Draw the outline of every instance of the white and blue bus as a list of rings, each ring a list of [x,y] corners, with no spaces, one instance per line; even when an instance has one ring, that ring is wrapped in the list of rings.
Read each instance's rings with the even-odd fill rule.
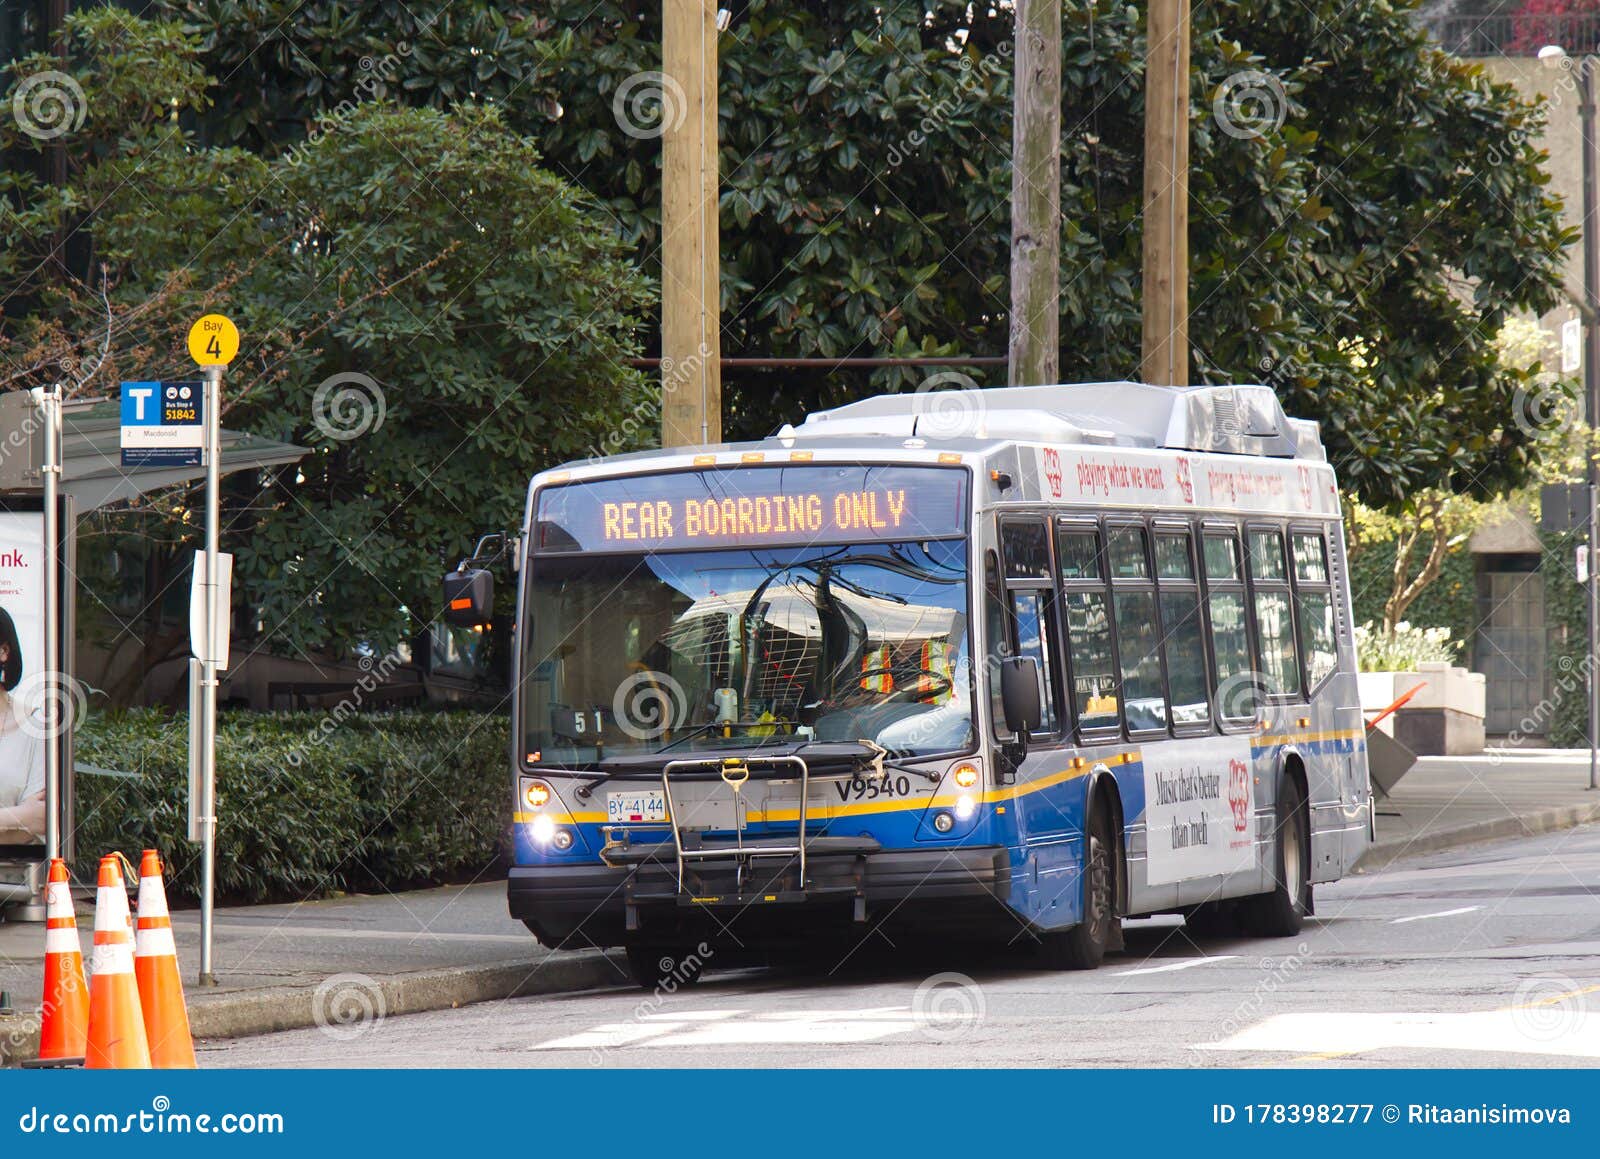
[[[1090,969],[1121,942],[1121,918],[1168,912],[1262,936],[1295,934],[1313,903],[1312,886],[1350,871],[1370,840],[1373,821],[1336,483],[1313,423],[1289,419],[1267,386],[1167,388],[1125,382],[990,390],[961,396],[885,395],[816,414],[758,443],[646,452],[561,467],[533,478],[516,559],[520,580],[515,643],[512,912],[549,946],[623,946],[642,983],[694,946],[783,946],[876,927],[1036,944],[1050,965]],[[493,592],[486,573],[466,565],[446,581],[455,619],[483,621]]]

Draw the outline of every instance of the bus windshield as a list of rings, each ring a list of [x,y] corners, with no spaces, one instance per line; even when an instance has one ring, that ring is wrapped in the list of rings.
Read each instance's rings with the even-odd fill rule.
[[[974,740],[968,659],[966,541],[947,539],[697,551],[531,555],[521,671],[521,733],[527,762],[584,768],[613,756],[826,741],[871,740],[903,756],[967,750]]]

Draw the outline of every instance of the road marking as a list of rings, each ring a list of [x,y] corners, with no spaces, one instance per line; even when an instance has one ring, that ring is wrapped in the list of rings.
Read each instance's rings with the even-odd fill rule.
[[[958,1037],[965,1028],[957,1023],[976,1023],[979,1014],[967,1016],[940,1011],[918,1012],[902,1006],[853,1010],[790,1011],[754,1013],[742,1010],[707,1010],[671,1011],[642,1015],[637,1021],[601,1024],[582,1032],[531,1046],[531,1050],[603,1050],[627,1047],[847,1045],[930,1028],[935,1039]]]
[[[1205,957],[1183,959],[1158,966],[1144,967],[1115,972],[1113,976],[1128,976],[1154,974],[1183,970],[1197,966],[1212,964],[1237,958],[1239,955],[1213,955]]]
[[[1405,924],[1418,921],[1457,916],[1474,912],[1480,910],[1482,906],[1468,906],[1449,910],[1426,914],[1409,916],[1391,920],[1390,924]]]
[[[1200,1050],[1271,1052],[1298,1055],[1300,1060],[1318,1060],[1383,1050],[1443,1050],[1545,1055],[1600,1060],[1600,1018],[1578,1007],[1555,1019],[1529,1017],[1529,1006],[1505,1010],[1456,1013],[1308,1013],[1277,1015],[1218,1042],[1198,1044]]]

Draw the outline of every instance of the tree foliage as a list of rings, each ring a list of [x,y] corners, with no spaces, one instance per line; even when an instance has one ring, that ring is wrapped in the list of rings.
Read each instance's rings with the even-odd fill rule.
[[[588,197],[544,168],[534,141],[512,130],[491,103],[409,108],[377,96],[341,107],[293,149],[265,155],[242,144],[207,146],[184,119],[212,106],[194,34],[107,8],[71,17],[69,71],[84,93],[85,125],[69,138],[69,182],[53,189],[21,167],[5,172],[0,226],[0,330],[18,387],[68,374],[76,394],[107,394],[118,378],[177,378],[194,374],[183,343],[190,321],[212,308],[231,315],[246,344],[228,375],[226,423],[310,448],[298,466],[229,488],[226,534],[261,630],[275,648],[344,650],[395,645],[433,620],[441,559],[466,553],[478,532],[517,526],[530,473],[578,455],[627,419],[654,405],[640,373],[629,368],[640,313],[653,301],[651,287]],[[163,497],[151,541],[178,546],[199,531],[190,495]],[[9,149],[42,149],[5,120]],[[62,63],[39,57],[16,68],[18,79]],[[61,261],[63,236],[86,253],[80,262]]]
[[[1526,378],[1496,362],[1492,340],[1509,314],[1549,309],[1558,294],[1563,231],[1533,144],[1541,114],[1474,66],[1438,53],[1413,24],[1408,4],[1351,5],[1329,0],[1227,0],[1195,11],[1192,88],[1191,335],[1200,380],[1269,380],[1293,412],[1317,419],[1346,484],[1373,506],[1396,507],[1421,488],[1490,495],[1523,481],[1533,463],[1529,439],[1506,419]],[[993,354],[1006,346],[1011,10],[950,0],[747,0],[720,41],[724,354],[793,356]],[[660,5],[642,0],[552,0],[539,4],[450,4],[453,20],[429,23],[437,6],[322,2],[280,28],[270,53],[256,54],[250,31],[293,5],[196,0],[180,5],[206,38],[208,67],[226,80],[227,101],[298,113],[253,121],[251,133],[285,147],[317,113],[352,97],[362,58],[403,41],[430,46],[395,86],[403,99],[431,106],[459,95],[463,75],[520,129],[537,136],[552,166],[596,195],[649,269],[658,258],[659,140],[627,129],[615,102],[636,75],[659,68]],[[1143,7],[1096,0],[1064,12],[1062,366],[1067,379],[1126,378],[1139,366]],[[745,436],[868,390],[912,387],[915,375],[888,369],[871,375],[725,372],[729,429]],[[477,62],[446,85],[438,61]],[[330,37],[338,14],[360,34]]]

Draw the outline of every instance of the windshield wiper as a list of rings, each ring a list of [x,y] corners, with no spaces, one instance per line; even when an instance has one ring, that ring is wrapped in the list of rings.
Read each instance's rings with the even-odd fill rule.
[[[795,734],[780,734],[776,731],[778,727],[785,726],[793,728],[800,727],[803,722],[779,719],[760,719],[756,720],[723,722],[714,721],[698,727],[690,732],[674,739],[656,750],[657,755],[679,745],[706,735],[714,730],[725,728],[742,728],[769,727],[773,729],[772,733],[760,736],[749,735],[733,738],[742,741],[760,741],[764,743],[774,739],[790,739]]]

